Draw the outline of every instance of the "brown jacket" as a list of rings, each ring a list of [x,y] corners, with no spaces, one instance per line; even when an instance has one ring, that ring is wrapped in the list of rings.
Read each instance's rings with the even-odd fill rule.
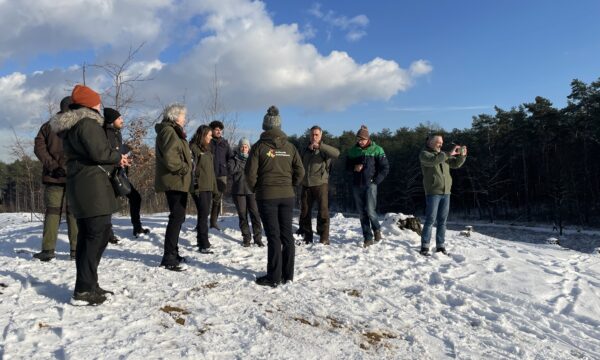
[[[42,182],[45,184],[66,184],[66,158],[63,149],[63,140],[50,128],[50,120],[42,125],[34,141],[34,153],[41,162],[43,166],[42,177]]]

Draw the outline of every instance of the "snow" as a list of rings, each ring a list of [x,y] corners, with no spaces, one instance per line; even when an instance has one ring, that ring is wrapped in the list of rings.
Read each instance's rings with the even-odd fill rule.
[[[331,247],[318,244],[296,247],[296,270],[294,282],[274,289],[256,286],[253,279],[265,273],[267,248],[242,247],[236,216],[228,215],[221,219],[222,232],[210,232],[215,254],[205,255],[195,252],[195,217],[188,216],[180,238],[180,249],[188,261],[188,270],[179,274],[159,268],[167,214],[143,215],[142,222],[153,231],[143,238],[133,239],[128,217],[116,217],[113,222],[116,235],[123,239],[119,245],[109,244],[99,268],[100,285],[117,293],[109,302],[96,307],[77,307],[70,304],[75,277],[75,265],[70,258],[65,223],[60,229],[57,259],[46,264],[31,258],[32,253],[39,251],[43,224],[27,214],[0,214],[0,329],[2,336],[0,359],[117,359],[191,358],[200,359],[482,359],[600,359],[600,254],[573,250],[544,242],[551,234],[542,234],[540,243],[529,243],[530,234],[519,229],[495,227],[493,236],[478,232],[482,226],[476,225],[470,237],[460,236],[459,231],[447,230],[448,256],[436,254],[429,258],[418,255],[419,237],[415,233],[399,229],[393,224],[405,214],[387,214],[383,220],[384,242],[363,249],[358,219],[336,214],[331,221]]]

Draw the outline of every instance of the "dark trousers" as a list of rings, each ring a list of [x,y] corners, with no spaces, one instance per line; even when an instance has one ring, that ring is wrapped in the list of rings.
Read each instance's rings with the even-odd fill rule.
[[[275,282],[280,282],[283,280],[293,280],[294,270],[295,246],[293,236],[292,223],[294,203],[294,198],[284,198],[280,199],[258,200],[258,207],[267,238],[268,244],[268,252],[267,275],[269,279]]]
[[[138,230],[142,228],[140,217],[141,201],[141,196],[132,183],[131,188],[131,192],[127,196],[129,203],[131,222],[134,228],[134,230]]]
[[[201,249],[205,248],[209,248],[211,245],[208,239],[208,217],[211,209],[212,193],[211,191],[204,191],[197,194],[192,194],[193,199],[195,203],[197,210],[197,224],[196,228],[197,232],[197,246]]]
[[[188,192],[174,191],[167,191],[165,192],[170,213],[165,235],[164,254],[160,265],[178,265],[177,255],[179,255],[178,246],[178,240],[182,225],[184,222],[188,196]]]
[[[308,239],[312,240],[312,225],[311,221],[312,215],[312,209],[315,202],[318,204],[317,223],[317,232],[320,237],[320,241],[325,241],[329,239],[329,227],[330,221],[328,203],[328,184],[323,184],[318,186],[307,187],[303,186],[301,193],[301,209],[299,222],[300,230]]]
[[[258,208],[254,194],[249,194],[245,195],[233,195],[233,199],[239,218],[239,226],[243,236],[243,240],[246,242],[250,242],[251,236],[248,220],[248,214],[250,215],[253,231],[252,231],[255,242],[260,241],[262,236],[262,232],[261,219],[258,210]]]
[[[77,219],[78,230],[78,234],[76,254],[76,266],[77,270],[76,277],[75,292],[84,292],[95,291],[98,281],[97,269],[104,251],[108,243],[111,219],[111,214],[99,216]]]
[[[217,192],[212,194],[212,206],[210,214],[210,224],[215,225],[221,210],[221,202],[223,197],[223,193],[226,191],[227,185],[227,177],[226,176],[222,177],[216,177],[217,187]]]

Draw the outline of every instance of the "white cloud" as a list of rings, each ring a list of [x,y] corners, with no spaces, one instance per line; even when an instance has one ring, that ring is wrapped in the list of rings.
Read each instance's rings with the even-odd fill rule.
[[[368,34],[364,29],[368,26],[369,20],[367,16],[363,14],[358,15],[350,18],[344,15],[337,15],[334,11],[330,10],[325,13],[322,11],[320,3],[316,3],[307,11],[312,15],[333,27],[343,30],[347,32],[345,36],[346,40],[350,42],[356,42]]]
[[[244,0],[206,0],[201,2],[191,0],[173,1],[162,0],[146,1],[123,0],[119,1],[89,0],[86,6],[70,1],[25,0],[24,5],[0,1],[0,13],[19,17],[19,5],[30,10],[35,2],[37,16],[29,15],[12,36],[0,35],[3,44],[17,44],[20,36],[26,34],[20,46],[10,50],[13,55],[23,58],[50,50],[57,51],[70,49],[75,35],[81,48],[92,43],[97,45],[97,63],[108,60],[117,63],[126,56],[133,39],[152,44],[158,42],[167,46],[186,36],[188,30],[198,35],[193,47],[180,54],[173,63],[161,62],[154,51],[140,53],[128,73],[149,76],[154,79],[139,85],[135,93],[150,106],[156,106],[157,99],[163,104],[185,98],[191,113],[200,114],[216,68],[221,86],[221,98],[228,108],[235,111],[262,110],[273,104],[311,109],[341,110],[353,104],[375,100],[386,100],[411,86],[416,78],[432,71],[431,64],[420,59],[404,70],[395,61],[376,58],[366,63],[357,63],[347,52],[335,51],[322,55],[308,40],[310,32],[301,31],[296,24],[274,24],[263,2]],[[0,129],[21,121],[45,117],[45,97],[53,89],[60,96],[68,94],[74,83],[81,81],[82,69],[77,64],[65,69],[48,69],[30,76],[18,73],[10,74],[0,78],[4,88],[0,88]],[[86,72],[86,83],[100,93],[111,87],[110,78],[89,68]],[[338,22],[348,27],[369,24],[366,17],[359,16]],[[40,35],[42,39],[32,39],[32,33],[55,31],[55,37]],[[51,43],[36,49],[43,39]],[[62,22],[60,28],[55,27],[59,17]],[[83,27],[87,28],[84,33],[77,33]],[[49,13],[47,17],[39,16],[45,12]],[[8,29],[2,22],[0,29]],[[0,50],[0,58],[7,54]],[[81,59],[73,59],[73,63],[79,63]],[[183,35],[178,29],[186,29]],[[359,31],[355,37],[362,37]]]

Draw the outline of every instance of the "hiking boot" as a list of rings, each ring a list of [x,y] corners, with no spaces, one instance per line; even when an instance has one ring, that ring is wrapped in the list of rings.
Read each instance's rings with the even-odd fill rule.
[[[173,271],[176,272],[181,272],[186,270],[183,266],[179,265],[163,265],[163,267],[167,270]]]
[[[312,244],[313,242],[313,234],[311,233],[304,233],[304,243],[307,244]]]
[[[251,243],[249,239],[244,239],[242,245],[244,247],[250,247],[251,245]]]
[[[424,256],[431,256],[431,254],[428,248],[421,248],[421,249],[419,253]]]
[[[178,255],[176,257],[177,262],[180,263],[187,263],[187,259],[185,257]]]
[[[256,238],[254,240],[255,245],[257,245],[259,247],[264,247],[265,245],[262,241],[260,237]]]
[[[55,258],[55,254],[54,250],[42,250],[42,251],[33,255],[33,257],[38,259],[43,262],[47,262]]]
[[[210,228],[213,228],[217,230],[217,231],[221,231],[221,229],[217,223],[215,222],[216,223],[211,223],[210,226]]]
[[[114,235],[113,235],[109,238],[108,242],[112,244],[118,244],[120,240],[119,239],[119,238]]]
[[[202,254],[213,254],[214,252],[208,248],[199,248],[199,252]]]
[[[264,276],[258,277],[255,281],[256,284],[262,286],[268,286],[274,288],[278,286],[278,284],[279,283],[275,282],[268,277],[268,275],[266,275]]]
[[[99,284],[97,284],[96,289],[96,293],[103,295],[110,294],[110,295],[114,295],[114,292],[109,290],[104,289],[99,286]]]
[[[140,235],[145,235],[151,232],[150,231],[148,228],[144,228],[140,227],[141,228],[134,228],[133,232],[133,236],[137,238]]]
[[[371,238],[370,240],[365,240],[363,245],[364,247],[365,248],[370,246],[374,244],[374,242]]]
[[[435,252],[437,253],[440,252],[445,255],[449,255],[449,254],[445,248],[443,247],[441,248],[436,248]]]
[[[101,304],[106,301],[106,296],[97,292],[90,291],[88,292],[75,292],[72,298],[75,301],[80,302],[78,301],[85,302],[86,302],[88,306],[91,305],[97,305]]]
[[[321,235],[320,238],[320,243],[324,245],[330,245],[329,237],[325,235]]]
[[[382,239],[382,235],[380,230],[376,230],[375,232],[374,230],[374,241],[377,242],[381,241]]]
[[[74,261],[75,259],[76,261],[76,250],[71,250],[70,253],[70,260]]]

